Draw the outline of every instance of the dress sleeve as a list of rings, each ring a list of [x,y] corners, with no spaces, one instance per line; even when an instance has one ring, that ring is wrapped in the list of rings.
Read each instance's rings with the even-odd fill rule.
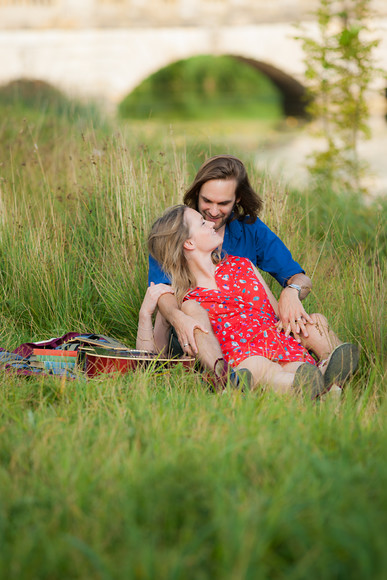
[[[279,237],[265,224],[257,218],[256,224],[255,237],[256,255],[257,259],[256,264],[258,268],[269,273],[278,281],[280,285],[284,287],[288,279],[296,273],[305,273],[301,266],[293,259],[291,253]]]
[[[167,284],[171,284],[171,280],[163,271],[159,263],[150,255],[149,256],[148,280],[148,286],[152,281],[156,284],[161,283]]]

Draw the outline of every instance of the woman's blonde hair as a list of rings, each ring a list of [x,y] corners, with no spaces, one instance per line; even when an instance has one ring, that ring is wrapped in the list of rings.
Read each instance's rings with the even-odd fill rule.
[[[184,254],[184,243],[190,236],[189,228],[184,219],[185,212],[188,208],[184,205],[176,205],[166,210],[163,215],[154,222],[148,237],[148,249],[153,258],[159,263],[166,274],[171,277],[171,281],[178,304],[181,305],[185,294],[190,288],[195,286],[195,280],[189,269],[187,261]],[[219,257],[215,252],[213,258],[215,263],[219,262]]]

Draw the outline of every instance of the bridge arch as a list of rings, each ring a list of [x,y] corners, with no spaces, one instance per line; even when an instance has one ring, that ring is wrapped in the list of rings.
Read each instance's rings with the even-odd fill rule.
[[[301,118],[307,117],[306,110],[307,103],[306,88],[296,79],[291,75],[269,63],[235,54],[205,54],[205,56],[214,57],[225,56],[236,61],[243,63],[258,71],[268,78],[278,90],[281,100],[282,112],[285,117],[291,116]],[[196,53],[183,59],[176,60],[174,59],[148,74],[144,74],[135,86],[130,88],[124,97],[129,95],[152,75],[157,73],[182,60],[188,60],[202,55]]]
[[[307,117],[306,108],[308,102],[306,88],[296,79],[282,70],[268,63],[245,57],[229,55],[236,59],[249,64],[269,78],[278,89],[282,97],[282,103],[283,111],[285,116],[302,117]]]

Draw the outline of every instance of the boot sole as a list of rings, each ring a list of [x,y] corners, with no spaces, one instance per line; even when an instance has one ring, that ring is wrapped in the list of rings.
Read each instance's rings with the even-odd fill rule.
[[[326,389],[334,383],[341,385],[356,371],[359,361],[359,350],[356,345],[349,343],[345,343],[338,346],[331,354],[324,376],[324,383]]]
[[[297,393],[301,393],[310,396],[311,400],[313,400],[320,396],[325,391],[324,379],[319,369],[315,366],[309,363],[303,363],[297,370],[294,377],[293,386]]]

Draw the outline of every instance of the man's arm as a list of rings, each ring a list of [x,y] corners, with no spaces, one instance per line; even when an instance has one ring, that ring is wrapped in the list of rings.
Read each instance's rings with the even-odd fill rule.
[[[245,223],[241,226],[245,233],[244,239],[248,240],[249,235],[254,234],[254,246],[256,263],[259,268],[270,273],[283,287],[278,303],[279,329],[284,329],[287,336],[292,332],[297,341],[300,342],[300,333],[307,337],[309,335],[304,324],[313,322],[303,307],[301,302],[310,292],[312,285],[310,278],[306,276],[302,268],[292,257],[291,253],[279,237],[266,226],[259,218],[251,226]],[[300,292],[287,285],[294,284],[301,288]]]
[[[303,307],[301,302],[309,293],[312,287],[312,283],[309,277],[301,273],[297,273],[287,280],[287,284],[282,291],[278,303],[278,313],[279,319],[278,328],[285,331],[287,337],[291,332],[299,343],[301,334],[308,338],[308,333],[306,327],[306,323],[313,324],[313,321]],[[300,289],[288,286],[292,284],[299,287]]]
[[[271,291],[258,269],[252,264],[253,269],[255,274],[257,278],[264,288],[275,313],[278,317],[278,302]]]
[[[185,314],[179,309],[177,301],[173,294],[163,294],[158,301],[158,307],[161,314],[175,329],[179,342],[185,353],[191,356],[196,356],[198,350],[194,336],[194,330],[198,329],[208,335],[208,330],[191,317]]]
[[[267,272],[276,279],[283,288],[287,284],[290,278],[297,274],[304,274],[304,270],[299,263],[294,260],[290,251],[285,245],[283,241],[265,224],[259,218],[258,217],[255,223],[251,224],[243,223],[242,228],[245,234],[240,238],[245,240],[247,252],[254,251],[254,257],[249,259],[260,269]],[[232,256],[233,252],[225,248]],[[247,254],[243,257],[250,257]],[[249,238],[253,238],[250,243]]]
[[[174,327],[180,344],[184,352],[191,356],[195,356],[198,352],[197,345],[194,336],[194,330],[198,329],[207,334],[209,332],[204,328],[191,317],[185,314],[179,309],[177,301],[173,294],[163,294],[159,299],[157,304],[160,313],[169,324]],[[170,284],[170,280],[165,274],[156,260],[151,256],[149,256],[149,263],[148,280],[149,286],[152,282],[156,284],[163,283]]]

